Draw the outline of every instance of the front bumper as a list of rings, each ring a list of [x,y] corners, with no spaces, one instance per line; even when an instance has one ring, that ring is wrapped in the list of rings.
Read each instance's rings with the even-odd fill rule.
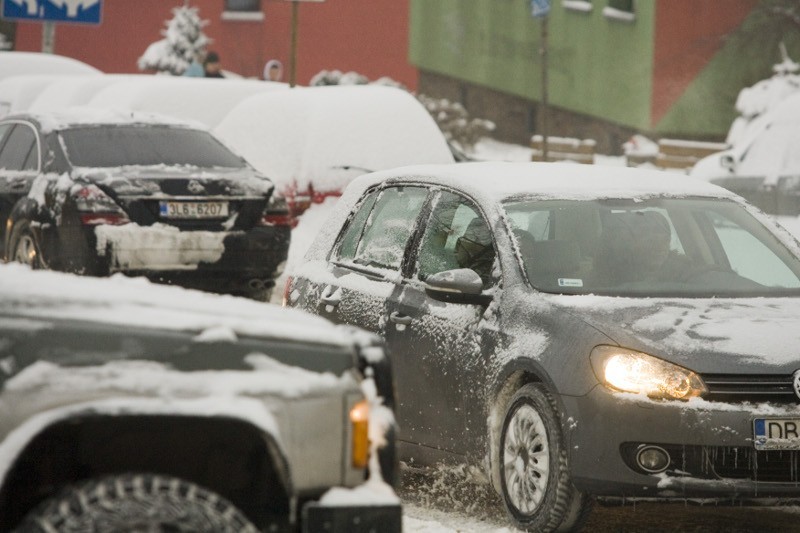
[[[324,506],[312,501],[304,506],[302,512],[303,533],[368,533],[372,532],[391,533],[400,533],[402,529],[402,508],[400,504],[390,504],[354,506]]]
[[[800,497],[800,451],[764,452],[755,450],[753,444],[753,419],[767,416],[776,417],[800,418],[800,407],[792,405],[764,405],[716,403],[704,401],[681,402],[652,400],[635,395],[614,393],[598,385],[588,395],[580,397],[561,396],[565,412],[564,430],[574,484],[579,490],[598,496],[670,498],[699,497],[741,499],[764,497]],[[670,452],[671,466],[663,473],[653,474],[637,471],[631,450],[642,444],[658,445]]]

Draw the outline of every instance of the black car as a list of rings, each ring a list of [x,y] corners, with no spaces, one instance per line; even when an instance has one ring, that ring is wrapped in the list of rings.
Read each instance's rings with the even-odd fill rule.
[[[287,257],[291,229],[286,210],[272,197],[273,183],[201,127],[155,116],[84,109],[58,114],[9,116],[0,122],[0,218],[2,255],[8,261],[18,261],[40,268],[103,276],[118,272],[145,276],[158,281],[267,299]]]

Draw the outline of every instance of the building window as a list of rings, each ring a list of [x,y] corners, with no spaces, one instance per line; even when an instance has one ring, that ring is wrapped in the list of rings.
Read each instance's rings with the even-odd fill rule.
[[[260,0],[225,0],[225,11],[238,12],[260,12],[261,10]]]
[[[591,0],[563,0],[562,5],[567,9],[575,11],[584,12],[591,12],[593,7]]]
[[[608,5],[603,10],[603,15],[607,18],[627,22],[631,22],[635,20],[634,4],[634,0],[608,0]]]
[[[261,0],[225,0],[224,9],[222,16],[222,20],[260,21],[264,19],[264,15],[261,9]]]

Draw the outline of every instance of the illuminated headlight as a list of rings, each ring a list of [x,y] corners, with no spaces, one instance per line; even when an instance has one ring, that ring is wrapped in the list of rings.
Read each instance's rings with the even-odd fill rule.
[[[599,346],[592,351],[591,358],[592,367],[599,381],[611,388],[620,391],[645,394],[651,397],[683,400],[702,395],[707,390],[700,376],[689,370],[649,355],[639,352],[611,346]]]

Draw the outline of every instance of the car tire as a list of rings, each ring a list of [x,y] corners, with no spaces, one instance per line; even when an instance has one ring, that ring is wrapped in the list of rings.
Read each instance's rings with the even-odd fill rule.
[[[38,244],[31,228],[30,222],[26,220],[18,220],[14,225],[10,235],[8,260],[13,262],[17,262],[29,265],[33,269],[40,269],[45,268],[45,262],[43,258]]]
[[[103,533],[123,531],[196,532],[238,532],[257,533],[255,526],[227,500],[193,483],[172,477],[147,474],[127,474],[96,479],[74,486],[42,504],[27,516],[19,530],[34,533],[46,532],[73,533],[88,531]]]
[[[551,395],[542,384],[532,383],[521,387],[510,400],[500,435],[499,459],[501,494],[508,515],[516,527],[524,531],[550,532],[579,530],[591,511],[591,499],[574,488],[569,473],[567,451],[559,422],[558,409]]]

